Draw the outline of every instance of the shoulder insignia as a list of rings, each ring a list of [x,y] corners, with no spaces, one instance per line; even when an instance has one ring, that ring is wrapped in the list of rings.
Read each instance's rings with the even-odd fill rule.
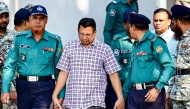
[[[120,38],[121,38],[123,37],[119,34],[117,34],[113,36],[113,40],[115,41],[119,39]]]

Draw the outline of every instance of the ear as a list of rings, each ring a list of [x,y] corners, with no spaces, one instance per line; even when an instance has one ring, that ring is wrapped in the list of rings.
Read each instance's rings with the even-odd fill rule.
[[[168,24],[169,27],[171,24],[171,19],[169,19]]]

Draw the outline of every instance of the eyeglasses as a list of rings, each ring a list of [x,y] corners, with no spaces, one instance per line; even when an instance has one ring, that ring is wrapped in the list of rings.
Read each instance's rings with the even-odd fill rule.
[[[93,35],[95,33],[90,34],[86,33],[88,34],[80,33],[79,34],[80,37],[85,37],[83,36],[89,37]]]

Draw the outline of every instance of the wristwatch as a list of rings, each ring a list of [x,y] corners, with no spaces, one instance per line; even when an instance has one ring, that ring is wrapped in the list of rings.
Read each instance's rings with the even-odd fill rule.
[[[157,91],[159,94],[161,91],[162,90],[156,87],[154,87]]]

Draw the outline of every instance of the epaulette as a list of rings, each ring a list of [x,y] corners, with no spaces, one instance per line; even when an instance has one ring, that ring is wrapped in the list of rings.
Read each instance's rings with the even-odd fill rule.
[[[162,40],[166,43],[166,41],[161,37],[157,35],[151,35],[153,36],[148,38],[152,41],[150,42],[153,42],[158,38]]]
[[[122,1],[120,0],[114,0],[112,1],[107,5],[106,10],[108,9],[109,5],[113,3],[114,4],[116,4]]]
[[[117,34],[113,36],[113,40],[115,41],[119,39],[120,38],[121,38],[123,37],[119,34]]]
[[[25,30],[27,31],[17,32],[16,31],[16,36],[19,36],[28,34],[29,30]]]
[[[61,37],[59,36],[48,32],[48,36],[49,36],[59,41],[61,41]]]

